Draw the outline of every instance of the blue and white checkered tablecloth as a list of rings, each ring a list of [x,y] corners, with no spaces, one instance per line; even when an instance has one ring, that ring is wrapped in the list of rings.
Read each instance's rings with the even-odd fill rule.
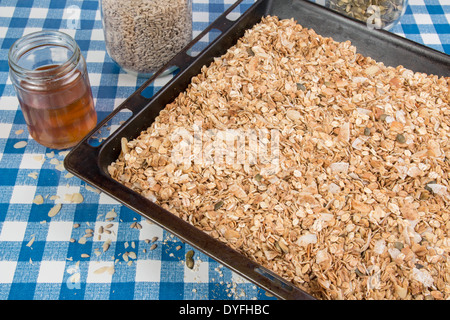
[[[103,118],[137,89],[146,80],[124,73],[106,54],[98,1],[64,0],[0,0],[0,260],[0,300],[32,299],[36,300],[93,299],[111,300],[116,299],[182,300],[231,299],[272,299],[261,289],[195,249],[195,267],[191,270],[184,265],[185,253],[192,248],[161,228],[142,219],[139,215],[102,193],[98,192],[79,179],[70,175],[61,164],[67,152],[48,149],[38,144],[30,137],[14,91],[8,76],[7,52],[13,42],[26,33],[43,29],[59,29],[73,36],[78,43],[86,60],[99,119]],[[409,0],[409,5],[400,23],[390,31],[450,55],[450,0]],[[234,0],[193,0],[193,19],[194,35],[198,34],[229,6]],[[83,197],[82,203],[72,203],[70,195],[80,193]],[[49,217],[49,210],[58,205],[62,205],[56,216]],[[81,10],[80,20],[73,24],[73,10]],[[16,142],[27,141],[26,147],[16,148]],[[251,0],[240,7],[242,12],[252,4]],[[98,231],[100,227],[110,231],[99,236]],[[103,252],[104,242],[110,242],[109,250]],[[93,230],[93,237],[87,237],[89,230]],[[136,221],[143,228],[136,228]]]

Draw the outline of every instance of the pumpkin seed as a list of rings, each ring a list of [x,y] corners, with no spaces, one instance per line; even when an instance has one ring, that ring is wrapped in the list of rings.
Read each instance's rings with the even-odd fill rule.
[[[222,201],[220,201],[216,203],[214,207],[215,212],[216,211],[220,209],[223,205],[225,203]]]

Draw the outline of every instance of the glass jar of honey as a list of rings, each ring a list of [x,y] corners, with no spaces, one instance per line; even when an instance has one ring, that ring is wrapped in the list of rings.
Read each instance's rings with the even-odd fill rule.
[[[8,57],[9,63],[9,74],[17,95],[30,135],[39,143],[44,146],[55,149],[66,149],[74,146],[92,130],[97,125],[97,115],[94,104],[85,61],[75,40],[67,34],[57,31],[38,31],[24,36],[15,42],[10,48]]]

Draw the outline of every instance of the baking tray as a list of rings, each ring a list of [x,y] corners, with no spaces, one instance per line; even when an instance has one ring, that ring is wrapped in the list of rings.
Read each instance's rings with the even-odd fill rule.
[[[219,241],[215,239],[111,178],[107,171],[107,166],[117,158],[121,150],[120,142],[122,137],[132,140],[149,127],[161,110],[177,96],[186,89],[192,77],[200,73],[202,67],[211,63],[215,57],[221,56],[243,36],[244,32],[260,21],[263,16],[272,15],[283,18],[293,18],[304,27],[312,28],[319,34],[340,41],[350,40],[360,53],[391,66],[402,65],[414,71],[443,76],[450,76],[450,56],[405,39],[382,30],[370,29],[363,23],[311,2],[300,0],[258,0],[235,21],[226,18],[243,0],[236,2],[214,22],[200,34],[169,62],[144,83],[140,88],[112,112],[65,157],[64,165],[67,170],[75,175],[166,230],[280,299],[315,299],[311,293],[307,293]],[[131,111],[131,116],[99,145],[91,144],[89,140],[123,110]],[[180,70],[172,79],[150,98],[146,98],[144,92],[164,71],[175,67]],[[221,32],[205,49],[195,56],[188,54],[195,44],[211,31],[217,30]]]

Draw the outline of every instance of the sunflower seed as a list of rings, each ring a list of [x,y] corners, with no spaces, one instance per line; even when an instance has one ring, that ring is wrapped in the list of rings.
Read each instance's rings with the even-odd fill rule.
[[[28,144],[26,141],[20,141],[14,144],[14,148],[18,149],[23,148]]]

